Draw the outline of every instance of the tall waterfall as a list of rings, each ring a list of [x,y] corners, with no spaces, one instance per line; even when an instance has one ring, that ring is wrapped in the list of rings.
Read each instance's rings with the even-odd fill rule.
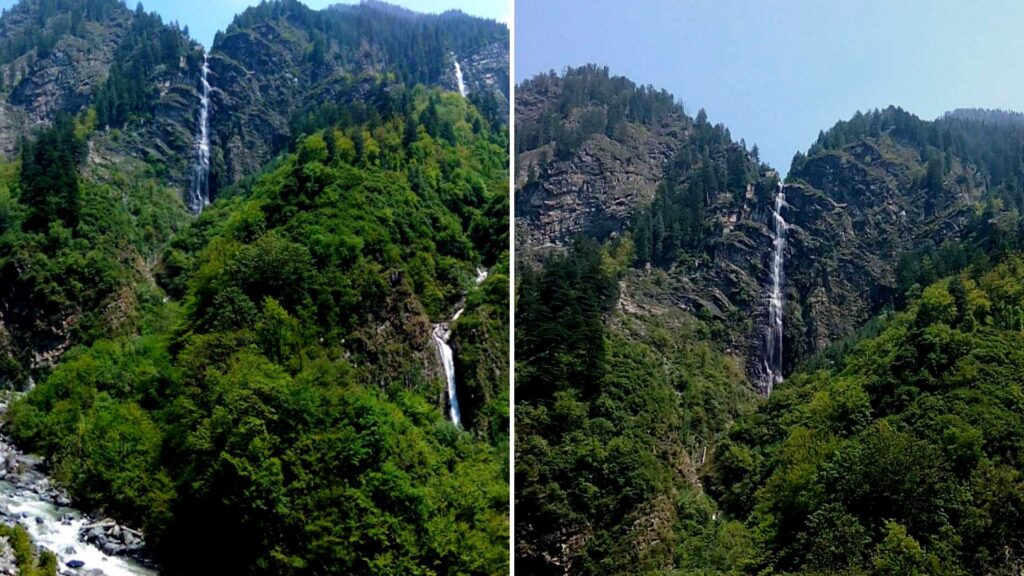
[[[454,354],[449,344],[451,333],[450,325],[459,319],[465,309],[460,306],[449,321],[433,325],[432,338],[437,348],[442,367],[446,376],[449,416],[456,427],[461,428],[461,413],[458,400],[456,386],[456,379],[454,363]],[[488,271],[482,267],[477,269],[476,285],[482,284],[488,278]]]
[[[464,82],[464,78],[460,63],[453,55],[454,66],[455,74],[457,82],[459,92],[461,96],[466,97],[468,93]]]
[[[783,185],[780,181],[775,198],[773,215],[774,221],[773,255],[771,269],[772,278],[769,300],[769,320],[765,335],[764,380],[761,387],[765,395],[770,395],[775,385],[782,381],[784,300],[784,256],[786,241],[787,224],[782,214],[783,208],[787,206]]]
[[[209,110],[211,86],[208,79],[209,71],[209,55],[204,53],[204,60],[201,75],[201,86],[198,128],[195,138],[191,183],[187,199],[188,208],[195,214],[199,214],[209,203],[210,148],[209,139]]]
[[[451,333],[448,322],[434,325],[432,337],[437,347],[442,366],[445,372],[447,384],[447,392],[449,408],[449,416],[456,427],[461,428],[461,413],[457,396],[455,377],[454,357],[452,349],[448,343]],[[455,321],[463,310],[459,310],[451,321]]]

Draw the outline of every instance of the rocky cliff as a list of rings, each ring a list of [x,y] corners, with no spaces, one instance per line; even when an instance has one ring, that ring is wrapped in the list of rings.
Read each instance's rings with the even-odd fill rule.
[[[749,360],[753,378],[761,344],[759,328],[767,313],[764,290],[768,283],[771,248],[771,204],[779,175],[758,161],[756,151],[732,140],[725,126],[709,124],[703,112],[691,119],[669,94],[635,86],[626,79],[610,76],[607,70],[592,66],[568,71],[566,76],[542,76],[526,83],[517,92],[516,114],[517,134],[526,134],[526,142],[517,144],[516,214],[518,255],[525,261],[538,261],[548,252],[560,250],[579,234],[603,240],[628,234],[633,242],[647,245],[647,256],[637,256],[638,272],[627,275],[622,293],[635,293],[640,306],[681,308],[723,326],[723,347]],[[615,109],[624,101],[634,108],[624,115]],[[651,266],[664,268],[668,275],[652,274]],[[600,126],[593,120],[613,118]],[[642,101],[651,101],[645,113]]]
[[[454,61],[460,62],[469,97],[496,102],[495,107],[507,109],[509,91],[508,29],[504,25],[454,12],[437,15],[418,14],[375,1],[352,6],[340,5],[317,12],[294,0],[282,0],[251,8],[237,17],[226,32],[218,35],[211,52],[214,114],[212,118],[214,188],[233,183],[253,173],[301,134],[298,123],[308,118],[335,117],[343,107],[354,122],[365,109],[359,106],[386,88],[389,82],[420,83],[457,91]]]
[[[165,24],[158,15],[129,9],[120,0],[23,0],[0,17],[0,153],[9,158],[18,153],[21,140],[54,123],[60,114],[73,117],[89,148],[80,173],[89,183],[90,201],[117,201],[131,226],[130,244],[118,257],[130,269],[103,298],[111,316],[131,316],[138,299],[132,288],[152,281],[155,251],[187,217],[184,205],[167,194],[182,196],[188,184],[197,124],[203,48],[175,24]],[[454,61],[459,60],[470,99],[480,108],[508,106],[508,29],[503,25],[453,12],[433,16],[418,14],[375,2],[314,11],[293,0],[267,2],[240,15],[226,32],[219,34],[211,52],[213,188],[256,174],[311,126],[365,124],[382,115],[378,98],[398,84],[429,84],[457,91]],[[0,350],[31,369],[52,365],[75,340],[84,315],[83,304],[70,299],[44,316],[30,300],[33,285],[21,286],[21,278],[34,277],[30,266],[11,266],[8,294],[1,299]],[[157,212],[172,225],[145,220],[146,211]]]
[[[196,87],[201,48],[176,27],[164,25],[158,16],[140,10],[132,11],[116,0],[62,0],[58,2],[24,0],[0,17],[0,154],[10,157],[17,152],[18,138],[31,135],[35,127],[51,123],[58,114],[78,115],[97,108],[99,94],[106,89],[114,93],[112,71],[118,64],[125,69],[148,54],[142,54],[151,43],[159,43],[164,51],[178,53],[181,57],[166,56],[172,64],[148,61],[136,72],[142,76],[141,93],[130,116],[110,128],[118,132],[111,137],[108,131],[93,140],[93,161],[115,163],[126,156],[161,164],[164,181],[183,187],[190,155],[198,94]]]
[[[516,199],[517,245],[523,262],[535,262],[551,250],[559,250],[579,234],[603,240],[627,234],[636,246],[638,271],[627,275],[622,293],[637,293],[654,305],[680,307],[713,322],[720,346],[743,357],[751,381],[762,379],[763,334],[766,324],[776,172],[757,162],[756,152],[732,141],[724,127],[709,125],[702,114],[693,120],[677,109],[612,125],[614,107],[628,81],[608,76],[606,68],[570,69],[564,76],[543,75],[523,84],[517,92],[517,173]],[[798,155],[786,181],[783,214],[790,227],[785,257],[784,367],[787,373],[802,359],[847,336],[886,307],[898,306],[908,287],[901,261],[923,259],[932,266],[941,247],[957,245],[959,251],[990,250],[1000,228],[1013,227],[1021,205],[1018,178],[1024,171],[1014,151],[1020,149],[1021,123],[1014,114],[985,111],[958,111],[934,122],[925,122],[897,108],[857,115],[824,134],[806,155]],[[625,99],[632,104],[643,90],[632,86]],[[643,271],[653,266],[664,268],[667,277]]]
[[[602,238],[624,230],[635,207],[650,202],[663,176],[664,165],[678,149],[693,121],[674,108],[655,121],[626,120],[614,130],[591,131],[560,149],[556,136],[579,128],[587,115],[607,115],[607,103],[598,97],[573,103],[569,84],[575,79],[585,83],[589,69],[569,70],[569,78],[541,76],[520,86],[517,91],[515,114],[517,137],[516,218],[523,233],[516,238],[522,248],[528,250],[563,245],[577,233]],[[607,79],[607,70],[595,72]],[[542,132],[536,137],[529,137],[532,131]]]
[[[824,350],[829,343],[847,336],[883,308],[893,306],[906,286],[898,286],[898,268],[903,257],[926,253],[948,243],[974,242],[979,217],[996,184],[983,173],[983,168],[950,153],[913,141],[886,121],[876,133],[857,137],[851,143],[812,151],[808,159],[797,161],[787,180],[785,216],[791,227],[787,254],[786,327],[786,365],[791,369],[800,358]],[[944,166],[936,171],[936,182],[927,182],[929,155]],[[998,222],[994,212],[985,219]]]

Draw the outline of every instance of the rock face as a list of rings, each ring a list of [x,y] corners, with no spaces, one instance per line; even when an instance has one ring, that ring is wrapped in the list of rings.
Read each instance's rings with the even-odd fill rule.
[[[802,356],[822,351],[829,343],[848,335],[896,297],[896,266],[901,256],[924,246],[939,246],[945,241],[961,238],[986,184],[973,168],[958,161],[949,166],[940,195],[922,188],[919,182],[926,166],[917,149],[885,134],[860,140],[836,150],[825,150],[811,157],[789,175],[785,191],[789,206],[785,216],[791,226],[787,258],[786,361],[789,369]]]
[[[16,153],[19,137],[31,135],[33,127],[51,122],[60,113],[75,115],[96,104],[97,93],[104,86],[116,61],[123,57],[135,19],[144,16],[131,11],[120,2],[112,1],[61,5],[57,8],[39,0],[22,0],[0,19],[0,35],[9,51],[0,58],[0,137],[0,154],[9,157]],[[125,156],[164,163],[168,182],[183,186],[186,177],[197,98],[195,83],[198,72],[195,58],[183,58],[177,68],[155,67],[146,80],[152,100],[147,107],[152,115],[132,121],[119,132],[117,139],[95,139],[91,159],[102,162],[116,162]],[[176,28],[166,27],[168,33],[195,50],[201,49]]]
[[[516,207],[515,217],[522,233],[516,235],[521,248],[536,249],[561,245],[579,233],[600,238],[623,231],[634,208],[650,202],[663,176],[664,166],[680,147],[693,121],[681,114],[669,114],[651,126],[629,121],[615,139],[600,132],[586,137],[569,155],[559,154],[552,134],[532,143],[517,142]],[[566,96],[566,80],[555,77],[545,82],[525,83],[518,88],[515,106],[517,132],[548,122],[553,115],[562,124],[574,128],[582,115],[591,110],[603,110],[605,103],[597,101],[563,110],[559,104]]]
[[[69,31],[59,34],[57,17],[46,12],[42,2],[29,0],[17,4],[0,18],[0,36],[11,49],[0,64],[0,77],[4,90],[0,90],[0,153],[9,156],[15,152],[18,138],[29,133],[33,125],[51,121],[58,112],[75,113],[88,103],[90,95],[106,80],[117,46],[127,30],[132,13],[123,7],[100,22],[87,20],[74,35]],[[58,35],[51,40],[52,48],[45,50],[27,40],[32,35]]]
[[[81,37],[65,34],[45,56],[36,55],[27,69],[27,75],[20,79],[10,96],[11,104],[25,109],[32,120],[38,122],[50,121],[59,112],[76,113],[88,104],[95,90],[106,81],[118,45],[123,38],[130,24],[131,13],[126,10],[116,12],[105,22],[91,22],[84,24]]]
[[[324,103],[347,113],[365,109],[362,104],[399,84],[433,84],[456,92],[453,57],[459,59],[470,98],[483,110],[481,103],[507,107],[509,92],[508,29],[503,25],[453,12],[435,16],[418,14],[377,2],[312,11],[296,0],[283,0],[258,6],[239,16],[230,29],[218,36],[210,57],[212,92],[212,190],[256,173],[293,141],[293,119],[305,113],[319,113]],[[0,155],[16,155],[19,140],[63,113],[76,115],[81,123],[101,116],[101,110],[123,106],[125,94],[142,95],[127,120],[93,132],[89,137],[88,160],[82,171],[85,178],[118,186],[110,177],[128,164],[152,168],[153,176],[184,195],[189,179],[197,125],[203,48],[174,25],[165,25],[154,16],[127,9],[121,0],[23,0],[0,17]],[[17,281],[26,271],[14,264],[0,296],[0,358],[7,357],[32,370],[51,366],[74,342],[71,335],[83,312],[69,305],[46,316],[32,302],[32,288]],[[138,75],[137,68],[144,69],[142,87],[119,86],[113,100],[108,96],[119,71],[126,85]],[[167,58],[167,45],[176,50]]]
[[[543,177],[516,187],[516,218],[526,226],[527,237],[522,239],[527,245],[536,248],[563,244],[578,233],[603,238],[623,231],[635,207],[649,203],[663,175],[663,165],[673,156],[684,134],[681,118],[673,118],[654,128],[631,126],[626,142],[615,141],[602,134],[595,135],[583,142],[578,151],[568,160],[545,163],[543,157],[551,157],[553,151],[550,145],[520,154],[517,165],[520,171],[529,170],[529,166],[543,165]],[[520,173],[518,181],[523,182],[529,177]]]
[[[323,104],[343,107],[371,98],[394,80],[435,85],[457,92],[453,57],[459,60],[470,97],[486,97],[507,110],[509,91],[508,29],[504,25],[456,13],[426,16],[374,1],[352,6],[340,5],[316,12],[293,0],[248,9],[215,42],[211,54],[213,97],[213,189],[235,182],[257,171],[294,139],[292,121],[295,116],[319,113]],[[413,53],[407,52],[408,42],[421,46]],[[387,30],[388,34],[379,34],[374,30]]]
[[[557,153],[558,143],[544,138],[518,147],[516,185],[517,250],[522,260],[537,262],[548,252],[563,249],[577,234],[603,240],[628,232],[633,218],[652,203],[660,185],[682,190],[699,183],[704,222],[700,247],[681,251],[676,259],[655,263],[667,269],[667,279],[659,274],[657,282],[670,286],[647,291],[652,274],[629,274],[622,292],[635,292],[655,298],[651,305],[682,308],[725,326],[723,348],[734,349],[749,360],[752,378],[759,366],[760,330],[767,318],[765,291],[770,279],[772,200],[779,175],[758,163],[754,154],[732,140],[723,126],[711,126],[701,113],[696,121],[677,109],[655,118],[634,120],[587,136],[568,152]],[[606,88],[592,89],[599,96],[581,104],[564,105],[580,97],[566,95],[566,90],[581,91],[557,77],[548,77],[517,89],[516,116],[517,132],[536,133],[536,125],[555,126],[541,131],[551,135],[583,125],[587,116],[610,114]],[[729,163],[738,164],[742,177],[727,183]],[[595,68],[569,72],[601,76],[607,72]],[[611,86],[621,85],[625,79],[609,78]],[[653,214],[654,221],[666,215]]]
[[[737,188],[730,174],[730,159],[747,152],[727,138],[715,140],[706,159],[684,161],[680,170],[667,169],[681,155],[699,156],[706,145],[700,134],[706,124],[681,115],[664,115],[656,123],[630,122],[613,137],[595,132],[558,156],[553,140],[583,124],[586,117],[609,110],[607,90],[573,87],[576,93],[566,96],[566,79],[552,76],[528,82],[517,91],[517,132],[532,138],[523,145],[517,142],[516,209],[518,254],[526,263],[540,261],[548,251],[559,250],[578,233],[601,240],[626,232],[632,218],[652,202],[660,185],[686,189],[705,166],[713,166],[719,186],[704,198],[704,237],[698,249],[680,251],[676,257],[654,264],[665,269],[667,276],[639,271],[627,275],[622,293],[659,294],[651,304],[679,306],[713,323],[720,346],[744,357],[750,381],[760,382],[771,273],[773,206],[777,174],[764,165],[748,171],[746,191]],[[931,136],[938,148],[921,135],[946,130],[899,110],[891,109],[869,116],[858,115],[852,122],[874,122],[875,128],[829,146],[816,145],[793,166],[783,191],[789,204],[782,210],[789,227],[785,257],[783,370],[788,374],[798,361],[847,336],[901,296],[897,283],[897,264],[903,256],[965,239],[986,204],[988,182],[977,166],[948,150],[964,138],[954,125],[950,136]],[[979,122],[967,135],[975,147],[991,138],[984,132],[994,126],[1021,125],[1019,118],[980,111],[961,111],[948,115],[946,122]],[[945,158],[940,182],[924,183],[929,157]],[[655,200],[651,215],[656,227],[680,207]],[[658,290],[646,289],[657,278]]]
[[[511,82],[510,77],[508,42],[506,38],[478,48],[474,48],[454,56],[459,61],[463,75],[463,80],[469,97],[480,94],[489,95],[496,99],[501,109],[508,112]],[[446,76],[444,86],[456,92],[458,87],[453,60],[451,74]]]

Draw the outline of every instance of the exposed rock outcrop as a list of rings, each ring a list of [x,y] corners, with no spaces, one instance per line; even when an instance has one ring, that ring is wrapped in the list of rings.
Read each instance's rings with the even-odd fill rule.
[[[785,215],[791,227],[787,270],[786,359],[788,369],[800,358],[823,350],[828,344],[849,334],[896,297],[896,267],[900,256],[923,246],[935,246],[961,237],[985,185],[974,169],[956,161],[948,170],[941,195],[922,188],[919,182],[926,165],[917,150],[886,135],[857,141],[838,150],[827,150],[814,155],[790,174],[785,191],[790,205]]]
[[[700,175],[701,166],[712,165],[718,189],[708,189],[703,205],[704,236],[698,250],[680,251],[677,257],[662,263],[671,289],[659,291],[660,304],[680,307],[719,325],[719,344],[744,356],[751,380],[758,378],[767,314],[767,295],[772,247],[772,203],[778,175],[763,165],[747,177],[747,190],[741,191],[729,175],[731,158],[747,150],[731,143],[720,149],[686,151],[694,143],[699,122],[680,114],[663,116],[658,122],[629,122],[612,137],[606,131],[590,134],[572,148],[556,156],[557,143],[545,140],[518,145],[516,191],[517,250],[522,262],[534,262],[564,247],[577,233],[602,240],[628,231],[632,217],[651,203],[660,184],[683,190]],[[970,217],[978,211],[988,184],[975,167],[950,155],[940,184],[924,185],[927,155],[942,153],[899,129],[927,124],[899,110],[888,110],[872,121],[895,123],[837,146],[817,147],[792,170],[784,190],[788,203],[783,212],[790,227],[785,259],[784,370],[788,372],[799,359],[821,351],[829,344],[850,334],[897,298],[896,269],[901,255],[964,238]],[[570,89],[564,78],[544,76],[517,91],[517,132],[564,139],[589,117],[606,115],[615,96],[578,80]],[[682,170],[668,171],[668,162],[682,150],[690,155]],[[629,284],[644,283],[650,275],[639,271],[626,277]],[[676,211],[680,207],[659,205],[658,210]],[[597,68],[571,74],[600,74]],[[651,214],[655,221],[670,214]]]
[[[459,60],[469,94],[485,93],[507,109],[510,90],[509,76],[508,29],[502,25],[453,12],[437,15],[419,14],[374,1],[352,6],[339,5],[317,12],[297,2],[285,1],[273,8],[255,7],[240,15],[224,34],[219,34],[211,52],[213,95],[213,187],[228,185],[258,171],[272,157],[287,147],[294,137],[292,121],[296,115],[320,112],[321,105],[345,106],[365,101],[394,81],[434,85],[457,91],[452,55]],[[411,70],[402,65],[411,55],[399,52],[398,44],[376,37],[372,28],[382,20],[393,34],[408,37],[423,46],[414,56],[424,61]],[[461,25],[482,31],[471,39],[458,38]]]
[[[0,18],[0,37],[25,48],[0,65],[0,78],[9,91],[0,91],[0,154],[8,157],[16,153],[19,137],[30,135],[35,127],[52,122],[58,114],[78,114],[95,105],[98,92],[105,84],[130,35],[134,19],[141,17],[120,3],[97,4],[100,8],[81,10],[81,22],[68,26],[73,20],[66,11],[55,11],[38,0],[23,0]],[[114,162],[125,156],[162,163],[167,182],[182,186],[185,181],[197,100],[195,58],[182,58],[178,67],[156,66],[146,80],[152,100],[147,107],[151,115],[133,120],[119,132],[117,139],[101,139],[95,143],[93,158]],[[182,31],[168,25],[164,31],[198,51],[199,46],[187,39]],[[19,43],[19,39],[42,37],[41,44]]]

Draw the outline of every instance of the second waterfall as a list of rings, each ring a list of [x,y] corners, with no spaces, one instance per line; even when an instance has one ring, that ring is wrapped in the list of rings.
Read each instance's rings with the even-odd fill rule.
[[[437,349],[440,361],[445,374],[449,417],[457,428],[462,428],[461,412],[456,389],[456,377],[453,352],[449,342],[452,335],[451,325],[458,320],[464,311],[465,307],[460,307],[449,321],[433,325],[432,339]],[[480,286],[488,277],[488,271],[483,268],[477,269],[476,285]]]
[[[204,54],[201,76],[200,103],[197,132],[195,137],[194,154],[190,187],[186,201],[189,208],[194,214],[200,214],[209,203],[210,157],[209,128],[209,115],[211,86],[209,82],[209,54]]]
[[[761,386],[763,394],[770,395],[775,385],[783,381],[783,331],[784,309],[784,259],[785,255],[787,224],[782,214],[783,208],[787,206],[783,184],[780,181],[775,197],[773,215],[774,224],[773,231],[773,250],[771,266],[771,282],[768,306],[769,319],[765,334],[764,379]]]

